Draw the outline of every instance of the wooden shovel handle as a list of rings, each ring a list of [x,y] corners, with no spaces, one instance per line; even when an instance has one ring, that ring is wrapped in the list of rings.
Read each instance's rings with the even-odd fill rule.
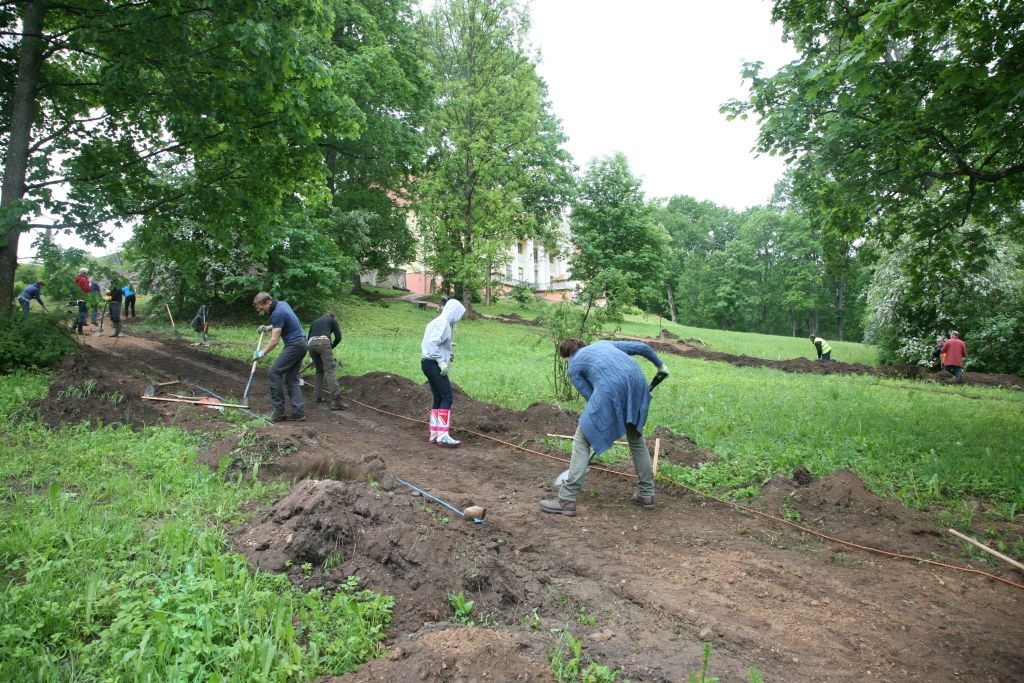
[[[142,399],[149,400],[186,403],[196,405],[206,405],[214,407],[248,408],[248,406],[238,404],[234,404],[215,402],[205,399],[189,399],[162,397],[142,395]]]

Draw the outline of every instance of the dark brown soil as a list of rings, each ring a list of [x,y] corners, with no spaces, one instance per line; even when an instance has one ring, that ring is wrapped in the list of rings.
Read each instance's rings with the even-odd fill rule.
[[[537,501],[553,494],[552,480],[567,464],[553,434],[573,434],[576,416],[541,403],[519,413],[474,401],[458,392],[451,420],[462,447],[446,450],[426,443],[429,392],[424,385],[384,372],[342,379],[351,410],[335,412],[314,404],[307,384],[308,422],[254,425],[243,438],[228,413],[241,410],[142,398],[147,385],[183,380],[155,388],[158,397],[218,395],[232,402],[243,393],[250,366],[197,347],[134,336],[81,338],[84,353],[68,359],[48,398],[34,405],[49,423],[174,424],[210,435],[201,463],[231,472],[296,482],[289,494],[236,531],[235,545],[257,568],[287,574],[296,585],[334,589],[350,575],[361,576],[363,586],[396,596],[388,655],[337,681],[553,681],[548,658],[563,627],[582,641],[584,658],[609,666],[635,682],[685,681],[700,668],[704,642],[712,645],[710,673],[721,681],[747,681],[752,666],[768,681],[1011,681],[1024,679],[1024,575],[1006,564],[970,553],[933,520],[869,493],[849,471],[816,480],[804,471],[769,482],[748,509],[675,489],[658,487],[656,510],[645,511],[630,504],[630,472],[592,472],[574,518],[542,514]],[[811,372],[874,372],[878,369],[800,361],[777,363],[725,357],[662,341],[658,350],[729,362]],[[690,439],[660,428],[648,435],[660,439],[660,460],[692,466],[715,457]],[[473,602],[473,626],[455,625],[448,595],[461,592]],[[250,396],[253,413],[267,413],[266,366],[259,367]],[[462,519],[460,511],[473,504],[487,508],[483,524]],[[921,558],[922,562],[878,554],[850,544]],[[1002,528],[1005,538],[1021,537],[1024,522]],[[986,572],[991,576],[940,566],[940,562]],[[965,383],[1001,384],[982,380],[967,372]],[[782,520],[798,519],[803,530]]]

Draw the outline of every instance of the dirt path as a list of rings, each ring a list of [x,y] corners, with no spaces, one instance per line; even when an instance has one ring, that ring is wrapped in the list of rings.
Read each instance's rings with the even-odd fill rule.
[[[537,501],[552,494],[552,479],[565,465],[545,434],[572,434],[576,417],[542,404],[518,413],[475,402],[458,392],[451,419],[462,446],[451,451],[426,444],[429,392],[424,385],[384,373],[342,378],[351,410],[339,412],[310,404],[307,422],[257,426],[243,444],[228,432],[223,413],[191,404],[149,402],[139,398],[148,384],[182,378],[230,400],[241,396],[250,366],[217,356],[206,349],[130,336],[81,338],[88,352],[69,360],[48,399],[35,406],[52,424],[86,419],[135,424],[172,423],[211,434],[202,462],[248,472],[297,482],[291,493],[237,532],[236,548],[262,569],[285,572],[297,585],[333,587],[355,574],[365,586],[397,597],[388,655],[340,681],[553,681],[547,659],[562,626],[582,640],[585,658],[616,668],[633,681],[683,681],[699,669],[704,642],[712,644],[710,674],[725,681],[745,681],[752,666],[768,681],[1011,681],[1024,679],[1024,590],[983,576],[866,552],[691,493],[658,487],[656,510],[646,512],[628,503],[633,484],[628,472],[590,474],[575,518],[543,515]],[[756,509],[781,516],[783,508],[798,512],[807,527],[846,541],[981,570],[1024,585],[1024,573],[967,558],[944,529],[893,502],[873,497],[848,471],[802,484],[781,478],[766,485]],[[661,459],[690,464],[710,457],[684,436],[661,431]],[[485,524],[469,523],[444,506],[424,498],[397,479],[429,492],[459,510],[473,503],[487,508]],[[451,623],[450,592],[475,600],[472,628]],[[259,368],[251,393],[254,412],[267,412],[266,367]],[[94,395],[69,399],[64,388],[95,379]],[[185,383],[161,388],[167,393],[205,395]],[[98,397],[116,390],[129,398],[115,407]],[[1024,533],[1020,522],[1003,532]]]

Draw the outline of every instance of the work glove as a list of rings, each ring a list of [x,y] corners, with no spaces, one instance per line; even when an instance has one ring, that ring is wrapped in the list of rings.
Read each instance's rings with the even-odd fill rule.
[[[255,350],[257,351],[254,351],[252,359],[256,361],[260,360],[265,354],[261,351],[259,350]]]
[[[262,333],[264,333],[272,330],[271,326],[264,325],[260,325],[257,329],[257,332]]]
[[[658,371],[660,373],[666,376],[669,374],[669,369],[667,365],[663,363],[659,366]]]
[[[448,362],[442,361],[438,361],[438,365],[440,370],[440,374],[443,376],[447,376],[450,367]]]

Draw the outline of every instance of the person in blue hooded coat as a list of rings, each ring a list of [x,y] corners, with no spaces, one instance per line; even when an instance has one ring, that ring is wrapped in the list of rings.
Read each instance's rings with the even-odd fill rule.
[[[668,369],[650,346],[641,342],[619,341],[602,341],[589,345],[578,339],[567,339],[559,345],[558,354],[568,362],[569,379],[587,402],[574,436],[570,467],[555,499],[540,501],[543,512],[575,516],[577,496],[581,490],[591,458],[591,448],[596,456],[608,450],[615,441],[625,433],[638,479],[638,487],[630,501],[646,509],[654,509],[654,482],[651,458],[642,432],[647,418],[651,395],[648,383],[642,369],[630,356],[642,356],[655,365],[659,372],[667,377]]]

